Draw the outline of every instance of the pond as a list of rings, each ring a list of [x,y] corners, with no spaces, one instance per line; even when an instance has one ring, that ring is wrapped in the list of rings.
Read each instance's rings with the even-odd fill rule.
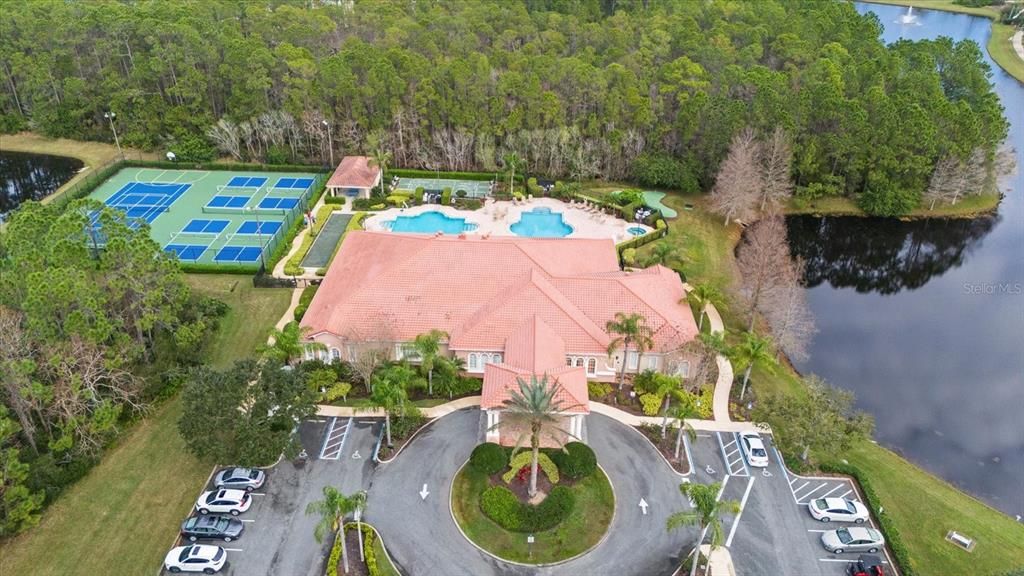
[[[0,151],[0,220],[24,202],[30,200],[40,200],[53,192],[70,179],[83,167],[83,162],[73,158],[7,151]]]
[[[793,217],[788,220],[792,252],[806,258],[809,299],[820,331],[812,346],[811,359],[797,368],[821,375],[834,384],[855,391],[860,406],[875,416],[878,441],[1012,516],[1024,513],[1024,234],[1024,163],[1019,154],[1024,148],[1024,87],[992,62],[993,80],[1011,124],[1010,141],[1018,152],[1019,172],[1002,186],[1007,193],[996,216],[962,220],[904,222],[884,219]],[[885,27],[883,40],[934,38],[941,35],[976,41],[984,50],[990,31],[988,19],[915,8],[913,22],[903,23],[907,8],[857,3],[859,13],[874,12]]]

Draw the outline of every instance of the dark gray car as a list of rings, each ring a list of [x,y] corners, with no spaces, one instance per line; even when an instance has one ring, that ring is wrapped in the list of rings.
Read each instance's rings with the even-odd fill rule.
[[[216,539],[228,542],[239,538],[243,531],[245,525],[239,520],[230,516],[216,515],[191,516],[182,523],[181,534],[184,539],[194,542],[200,539]]]

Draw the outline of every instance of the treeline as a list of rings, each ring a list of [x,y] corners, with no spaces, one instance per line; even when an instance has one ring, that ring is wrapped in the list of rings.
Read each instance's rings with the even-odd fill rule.
[[[873,213],[892,214],[917,206],[940,157],[967,164],[978,150],[989,163],[1008,129],[977,44],[944,39],[884,46],[878,38],[882,23],[843,1],[669,2],[590,0],[490,0],[436,2],[291,0],[183,2],[168,0],[66,2],[62,0],[26,0],[0,14],[0,126],[7,131],[30,128],[50,136],[109,140],[111,131],[103,112],[113,110],[124,143],[144,148],[168,147],[208,153],[213,146],[242,160],[326,160],[329,141],[338,153],[365,152],[370,135],[380,135],[396,166],[452,170],[496,170],[505,152],[516,151],[529,172],[576,178],[634,178],[646,185],[709,190],[732,137],[748,126],[762,139],[781,126],[792,142],[792,175],[799,198],[838,194],[865,198],[861,205]]]
[[[35,524],[40,509],[90,468],[124,425],[144,413],[151,404],[171,394],[185,377],[179,368],[197,363],[204,344],[226,308],[221,302],[192,295],[176,261],[165,255],[145,227],[131,228],[122,213],[87,200],[77,200],[63,209],[31,201],[20,207],[0,231],[0,536],[14,534]]]

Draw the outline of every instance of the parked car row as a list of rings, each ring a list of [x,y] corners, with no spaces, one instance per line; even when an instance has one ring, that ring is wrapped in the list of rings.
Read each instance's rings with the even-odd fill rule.
[[[267,479],[263,470],[234,467],[222,470],[213,477],[215,490],[205,491],[198,498],[194,508],[198,515],[192,515],[183,521],[180,532],[182,539],[193,543],[202,539],[229,542],[240,538],[244,531],[244,524],[236,516],[249,510],[252,504],[252,491],[262,487]],[[217,573],[227,565],[227,554],[223,547],[204,544],[192,544],[172,548],[165,557],[164,566],[170,573],[199,572],[210,574]]]

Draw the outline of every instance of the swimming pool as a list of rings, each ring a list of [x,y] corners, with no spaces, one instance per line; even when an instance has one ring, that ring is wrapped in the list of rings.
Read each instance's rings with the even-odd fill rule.
[[[564,222],[560,212],[552,212],[550,208],[539,207],[521,214],[520,220],[510,226],[511,231],[518,236],[554,238],[567,236],[573,232],[573,228]]]
[[[464,218],[454,218],[437,211],[428,211],[412,216],[398,216],[395,220],[383,222],[384,227],[392,232],[401,233],[411,233],[432,234],[438,232],[449,234],[459,234],[463,232],[472,231],[477,228],[477,224],[467,224]]]

